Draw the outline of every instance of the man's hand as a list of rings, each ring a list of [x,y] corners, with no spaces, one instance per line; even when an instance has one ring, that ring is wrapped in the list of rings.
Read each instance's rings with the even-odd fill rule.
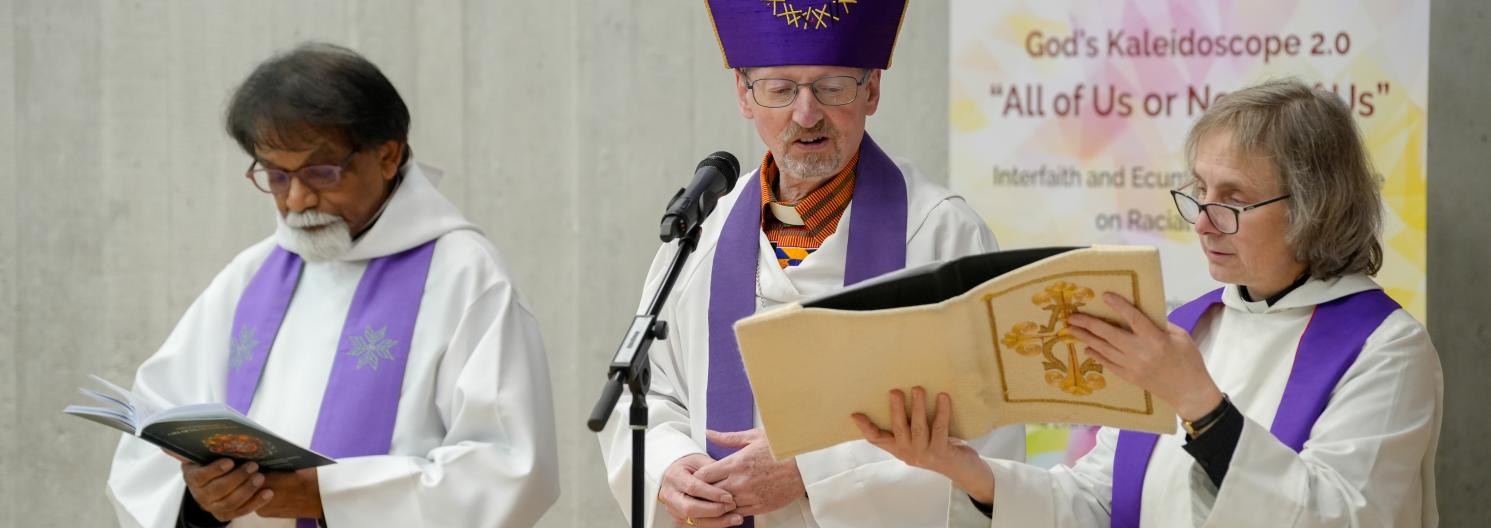
[[[680,458],[669,466],[664,472],[657,499],[680,526],[696,526],[708,528],[735,526],[743,523],[743,516],[731,512],[737,507],[731,494],[698,478],[696,473],[700,468],[716,462],[707,455],[695,453]]]
[[[279,471],[265,473],[265,486],[275,493],[272,501],[258,509],[258,515],[265,517],[297,518],[318,519],[324,516],[319,491],[318,473],[316,468],[308,468],[291,472]]]
[[[734,513],[745,516],[758,515],[776,511],[807,493],[795,459],[779,462],[774,460],[770,452],[769,444],[762,430],[757,428],[745,431],[724,433],[712,431],[706,431],[708,439],[721,447],[742,448],[735,453],[698,470],[694,476],[730,493],[734,497],[735,507]]]
[[[167,452],[181,461],[181,470],[190,494],[200,507],[219,521],[227,522],[258,510],[275,498],[275,492],[262,488],[266,480],[265,475],[258,473],[258,464],[251,462],[236,465],[232,459],[220,459],[205,465],[198,465]]]

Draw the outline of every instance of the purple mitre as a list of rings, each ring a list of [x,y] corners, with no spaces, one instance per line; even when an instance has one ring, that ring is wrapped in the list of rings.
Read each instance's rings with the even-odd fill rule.
[[[889,68],[896,39],[907,4],[907,0],[705,0],[727,68],[740,68],[794,65],[817,65],[880,69]]]

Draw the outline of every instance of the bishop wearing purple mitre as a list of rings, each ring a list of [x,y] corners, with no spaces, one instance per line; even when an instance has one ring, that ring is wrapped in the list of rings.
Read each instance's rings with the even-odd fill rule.
[[[652,376],[645,462],[648,526],[897,527],[946,525],[952,493],[947,478],[903,464],[862,440],[778,461],[772,460],[732,329],[733,322],[762,310],[816,296],[895,270],[997,249],[995,238],[966,202],[905,161],[892,158],[865,129],[881,100],[881,76],[889,68],[906,1],[799,1],[709,0],[706,5],[735,88],[738,111],[758,131],[764,152],[702,225],[701,238],[660,316],[671,325],[668,337],[651,347]],[[613,493],[628,514],[632,460],[626,401],[621,402],[600,440]],[[1024,460],[1023,428],[1015,425],[969,441],[979,453],[989,457]],[[674,242],[660,247],[642,290],[654,291],[677,248]],[[918,104],[906,98],[895,104]]]

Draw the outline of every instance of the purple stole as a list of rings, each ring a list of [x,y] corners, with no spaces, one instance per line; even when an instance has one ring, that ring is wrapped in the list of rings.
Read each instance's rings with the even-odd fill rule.
[[[1299,343],[1292,368],[1270,431],[1279,440],[1297,452],[1302,449],[1314,424],[1326,407],[1334,388],[1359,355],[1366,340],[1399,305],[1379,289],[1360,292],[1317,305]],[[1149,460],[1158,438],[1154,433],[1120,431],[1114,459],[1111,527],[1117,528],[1135,528],[1139,526],[1143,486]],[[1174,310],[1168,319],[1191,334],[1202,316],[1212,307],[1222,303],[1222,289],[1216,289]]]
[[[708,316],[709,352],[706,422],[709,429],[724,432],[747,430],[753,427],[753,395],[743,367],[733,327],[736,321],[755,313],[762,203],[748,187],[737,199],[722,228],[713,259]],[[904,267],[906,262],[907,191],[904,177],[894,163],[866,134],[861,143],[854,193],[851,199],[854,211],[850,225],[844,280],[846,286]],[[706,446],[709,456],[717,460],[737,451],[710,443]],[[759,170],[754,189],[761,187]],[[753,526],[753,518],[747,518],[746,526]]]
[[[334,458],[388,454],[391,442],[408,353],[436,240],[432,240],[417,247],[370,261],[357,287],[344,326],[315,427],[310,449]],[[303,261],[296,255],[276,246],[250,282],[238,303],[234,319],[227,376],[227,404],[241,413],[247,414],[271,349],[299,279]],[[298,528],[316,527],[314,519],[298,519]]]

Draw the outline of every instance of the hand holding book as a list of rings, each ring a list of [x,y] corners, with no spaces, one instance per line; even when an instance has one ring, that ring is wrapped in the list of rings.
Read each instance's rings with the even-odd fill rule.
[[[1087,355],[1121,378],[1145,389],[1176,408],[1177,413],[1183,420],[1195,420],[1216,408],[1224,396],[1208,372],[1195,342],[1185,330],[1171,323],[1157,325],[1121,296],[1111,293],[1103,293],[1103,301],[1123,317],[1127,330],[1087,314],[1075,313],[1069,318],[1071,334],[1084,343]]]
[[[876,423],[890,423],[885,403],[886,390],[921,386],[933,393],[947,392],[958,406],[949,409],[949,436],[974,439],[999,426],[1031,422],[1092,424],[1168,434],[1177,428],[1172,404],[1111,370],[1085,352],[1070,320],[1081,312],[1126,327],[1124,315],[1096,297],[1103,292],[1115,292],[1152,325],[1163,324],[1165,304],[1157,250],[1148,247],[1096,246],[1089,248],[1043,248],[988,253],[889,274],[824,297],[763,312],[735,323],[743,361],[774,456],[782,458],[861,438],[863,433],[847,416],[860,412]]]
[[[331,459],[285,440],[222,403],[202,403],[159,409],[147,399],[100,378],[93,376],[100,389],[80,389],[81,393],[94,400],[94,405],[69,405],[63,412],[110,427],[145,440],[195,465],[205,466],[223,458],[238,462],[252,462],[265,471],[289,471],[336,463]]]
[[[948,393],[937,394],[935,413],[931,418],[927,418],[925,390],[919,386],[911,389],[911,399],[907,401],[904,393],[899,389],[890,391],[890,430],[882,429],[861,412],[851,416],[866,440],[909,465],[943,474],[980,503],[991,504],[994,491],[994,478],[991,470],[982,460],[978,452],[962,440],[949,435],[953,403]]]

